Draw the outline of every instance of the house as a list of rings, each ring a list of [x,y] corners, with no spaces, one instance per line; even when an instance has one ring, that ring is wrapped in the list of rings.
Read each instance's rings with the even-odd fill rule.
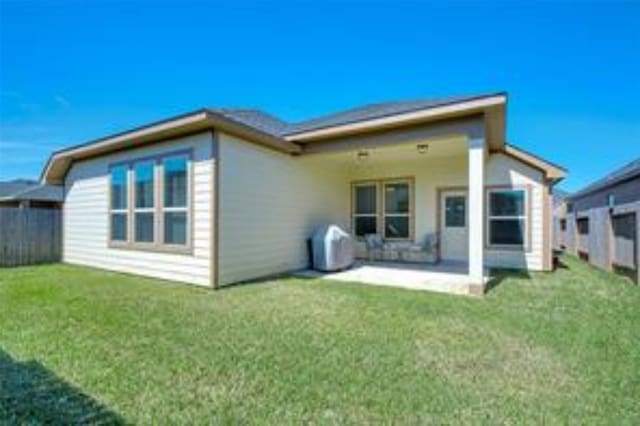
[[[60,208],[63,200],[63,192],[61,187],[50,185],[40,185],[38,182],[24,179],[11,180],[13,181],[0,182],[0,207],[27,207],[50,208]]]
[[[564,208],[558,212],[556,219],[559,224],[560,237],[566,250],[581,257],[594,265],[607,270],[612,270],[629,276],[634,281],[640,283],[638,268],[640,261],[640,251],[638,244],[640,237],[640,227],[638,223],[640,216],[640,158],[627,164],[566,198]]]
[[[507,94],[497,94],[385,103],[365,106],[297,123],[288,123],[256,109],[203,109],[54,152],[43,170],[43,183],[64,185],[63,259],[67,262],[215,287],[308,267],[307,239],[317,227],[336,223],[360,239],[373,233],[400,250],[437,236],[436,261],[463,263],[467,272],[470,293],[483,292],[485,266],[545,271],[552,269],[551,214],[551,187],[566,174],[561,168],[505,142]]]
[[[564,237],[566,225],[566,200],[570,193],[556,187],[552,192],[553,228],[553,246],[554,250],[562,250],[565,248],[564,241]]]

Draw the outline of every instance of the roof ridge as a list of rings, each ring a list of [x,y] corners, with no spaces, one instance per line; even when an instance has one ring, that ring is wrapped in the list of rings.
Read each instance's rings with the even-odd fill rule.
[[[589,194],[590,192],[605,188],[609,186],[628,179],[635,177],[636,175],[640,175],[640,157],[630,161],[608,173],[602,177],[588,184],[584,187],[570,195],[571,198],[578,196]]]

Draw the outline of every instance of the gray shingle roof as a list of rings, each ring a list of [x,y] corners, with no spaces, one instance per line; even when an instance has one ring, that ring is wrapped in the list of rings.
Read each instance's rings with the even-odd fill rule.
[[[36,182],[30,181],[10,181],[8,182],[0,182],[0,200],[5,201],[20,201],[24,200],[37,201],[62,201],[63,197],[62,186],[46,185],[41,185]]]
[[[573,199],[616,184],[636,176],[640,176],[640,158],[638,158],[610,173],[601,179],[591,184],[570,196],[569,198]]]
[[[32,187],[38,183],[35,181],[16,179],[18,180],[14,180],[5,182],[0,182],[0,198],[7,197],[19,193],[28,189]]]
[[[490,94],[463,96],[456,96],[434,99],[422,99],[399,101],[394,101],[372,104],[363,106],[305,121],[289,125],[285,134],[291,134],[362,121],[425,109],[443,106],[455,103],[468,101],[491,96],[502,95],[505,93],[494,93]]]
[[[269,114],[257,109],[216,108],[208,108],[208,111],[222,115],[227,118],[261,131],[268,134],[279,137],[284,134],[289,124]]]
[[[222,115],[230,119],[259,130],[274,136],[280,137],[297,133],[329,127],[347,124],[425,109],[431,108],[493,96],[504,95],[504,92],[487,94],[464,96],[455,96],[443,98],[383,102],[354,108],[295,123],[288,123],[258,109],[214,108],[209,108],[208,111]]]

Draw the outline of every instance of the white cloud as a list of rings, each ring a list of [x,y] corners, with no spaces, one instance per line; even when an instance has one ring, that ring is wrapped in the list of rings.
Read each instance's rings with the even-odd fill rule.
[[[57,96],[54,96],[54,100],[55,100],[57,104],[65,108],[69,108],[71,105],[69,101],[63,96],[59,95],[55,95]]]

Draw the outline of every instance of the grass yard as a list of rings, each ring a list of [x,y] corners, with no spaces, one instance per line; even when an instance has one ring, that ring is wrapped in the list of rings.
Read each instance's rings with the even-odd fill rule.
[[[0,270],[0,423],[75,421],[113,423],[395,423],[582,423],[640,424],[640,289],[619,277],[593,269],[573,257],[563,258],[566,267],[552,274],[521,275],[505,273],[487,296],[481,299],[314,280],[285,279],[215,291],[66,265],[57,265]]]

